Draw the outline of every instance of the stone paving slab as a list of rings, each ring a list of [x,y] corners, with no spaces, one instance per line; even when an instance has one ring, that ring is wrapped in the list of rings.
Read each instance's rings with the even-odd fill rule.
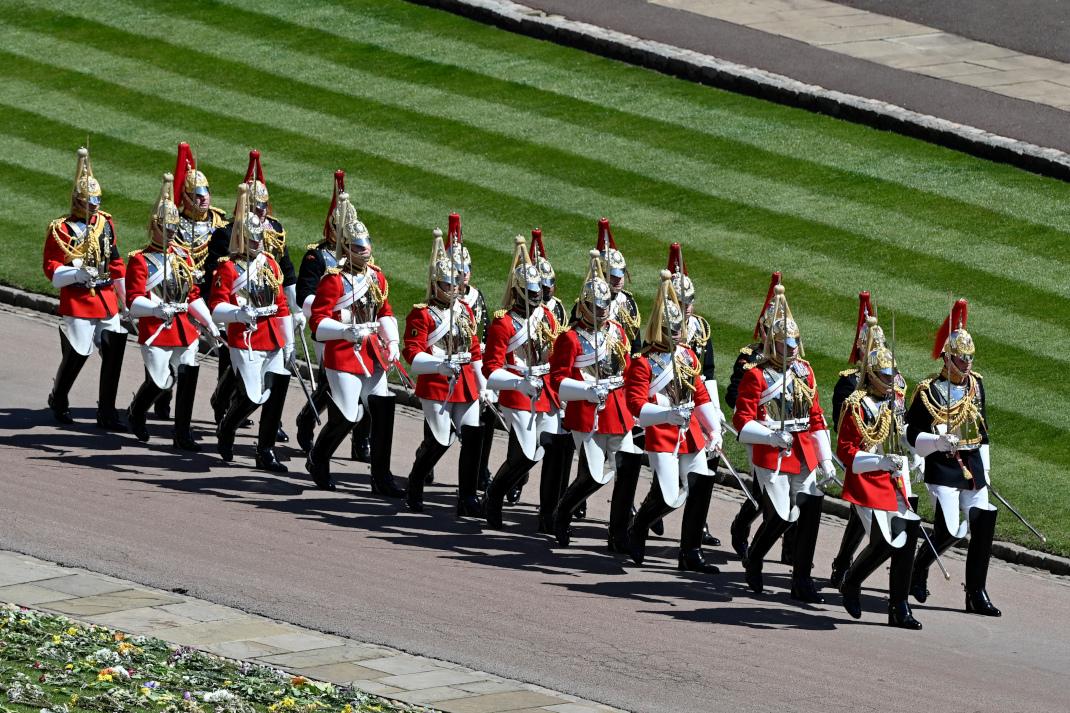
[[[445,662],[301,628],[187,596],[160,591],[115,578],[68,568],[31,557],[0,550],[0,601],[34,607],[120,630],[126,633],[153,635],[173,644],[194,646],[215,655],[269,665],[318,680],[353,686],[368,693],[451,713],[608,713],[619,710]]]

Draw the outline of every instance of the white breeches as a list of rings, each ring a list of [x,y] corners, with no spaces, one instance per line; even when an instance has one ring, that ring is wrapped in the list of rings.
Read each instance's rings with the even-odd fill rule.
[[[449,403],[427,399],[420,399],[424,417],[437,442],[444,446],[448,446],[452,444],[462,426],[480,426],[480,402],[460,403]]]
[[[634,445],[631,433],[612,435],[573,431],[572,435],[576,448],[586,460],[590,474],[595,481],[601,485],[608,483],[615,475],[616,464],[614,455],[618,452],[641,453]]]
[[[979,508],[985,510],[996,510],[989,502],[987,487],[977,490],[960,489],[948,486],[927,484],[927,488],[934,502],[939,502],[945,525],[949,533],[958,538],[964,538],[969,532],[969,512],[971,508]]]
[[[540,461],[544,454],[542,439],[543,435],[556,434],[561,432],[561,416],[559,412],[537,413],[533,414],[527,410],[519,410],[506,407],[501,407],[502,416],[514,436],[521,447],[525,457],[533,461]]]
[[[709,476],[713,475],[709,470],[707,464],[707,454],[704,449],[695,453],[681,454],[675,456],[670,452],[647,452],[650,465],[658,481],[665,504],[675,509],[683,505],[689,493],[688,474],[693,473]]]
[[[823,492],[817,487],[817,469],[805,474],[781,474],[774,476],[772,470],[755,466],[753,470],[763,492],[767,494],[777,513],[780,518],[789,522],[797,521],[800,512],[796,502],[796,496],[801,493],[817,497],[823,496]]]
[[[103,331],[126,332],[120,322],[120,318],[118,314],[106,319],[86,319],[67,316],[63,316],[63,324],[61,328],[64,332],[69,343],[78,354],[89,357],[100,345],[101,335]]]
[[[385,370],[377,367],[367,376],[329,369],[325,369],[329,386],[330,397],[346,419],[355,423],[362,419],[368,396],[390,396]]]
[[[194,341],[190,346],[161,347],[141,345],[141,354],[148,374],[156,386],[161,389],[170,389],[174,384],[174,375],[180,365],[197,366],[198,342]]]
[[[914,521],[921,519],[911,511],[901,495],[897,492],[897,511],[886,511],[861,506],[857,504],[852,504],[853,509],[860,519],[865,529],[867,540],[870,536],[872,527],[875,523],[886,542],[895,548],[900,548],[906,543],[907,535],[905,531],[896,532],[893,528],[893,520],[898,519]]]
[[[314,353],[315,353],[317,364],[322,364],[323,352],[324,352],[325,344],[317,340],[313,339],[312,341]]]
[[[261,351],[229,347],[232,363],[232,367],[242,381],[249,399],[259,405],[265,404],[270,395],[270,389],[265,389],[265,378],[268,373],[274,373],[282,375],[289,374],[284,362],[282,349],[277,349],[270,351]]]

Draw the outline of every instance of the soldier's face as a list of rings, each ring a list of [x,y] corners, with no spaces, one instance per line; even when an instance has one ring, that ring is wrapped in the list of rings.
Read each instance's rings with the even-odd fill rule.
[[[84,198],[79,197],[72,199],[72,213],[73,215],[87,219],[97,213],[99,206],[99,198],[92,200],[88,200]]]
[[[371,247],[370,243],[353,243],[350,247],[350,259],[357,267],[363,267],[367,264],[371,257]]]
[[[876,394],[885,397],[890,396],[893,392],[897,373],[889,371],[890,372],[876,372],[871,375],[872,379],[873,388]]]
[[[973,355],[959,356],[949,356],[945,354],[944,357],[945,366],[951,365],[948,371],[953,381],[961,381],[969,374],[972,368],[973,359]]]
[[[538,288],[526,290],[527,300],[529,306],[533,308],[542,305],[542,291],[541,287],[536,287]]]
[[[687,301],[682,304],[685,317],[690,318],[694,313],[694,305],[692,301]]]
[[[553,284],[547,285],[544,283],[542,287],[542,292],[544,301],[548,301],[554,296],[555,292],[555,287]]]
[[[268,210],[268,203],[258,203],[260,202],[254,204],[251,212],[263,221],[267,214]]]
[[[798,354],[798,344],[796,340],[783,341],[778,340],[774,342],[774,349],[777,355],[784,359],[786,358],[789,361],[794,360]]]
[[[611,290],[614,295],[618,294],[623,287],[624,281],[624,275],[611,275],[608,278],[608,283]]]

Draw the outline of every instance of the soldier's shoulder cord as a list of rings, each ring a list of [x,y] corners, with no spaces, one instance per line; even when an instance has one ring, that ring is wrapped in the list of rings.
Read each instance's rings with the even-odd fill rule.
[[[226,213],[222,210],[214,206],[210,206],[209,209],[213,229],[217,229],[225,226],[227,223]]]
[[[917,399],[919,394],[923,392],[927,393],[933,381],[939,377],[939,374],[931,374],[917,383],[911,397],[911,404]]]
[[[739,353],[748,357],[754,355],[754,347],[751,345],[746,345],[739,350]]]
[[[320,247],[322,243],[318,242],[306,244],[306,253],[313,253],[317,251]]]
[[[141,254],[145,248],[140,248],[129,252],[127,256],[128,258],[129,259]]]
[[[757,366],[758,366],[759,362],[749,362],[745,364],[744,364],[742,368],[744,371],[752,369]]]
[[[330,267],[325,270],[325,275],[339,275],[344,269],[340,266],[336,266],[334,267]]]
[[[504,309],[500,309],[494,312],[494,319],[500,319],[508,314],[508,310]]]
[[[427,308],[428,307],[428,303],[417,303],[413,305],[413,309],[416,310],[422,310]]]
[[[231,260],[230,256],[222,256],[218,258],[217,263],[223,263],[228,262]]]
[[[971,369],[971,375],[975,377],[979,380],[983,380],[983,376],[979,372],[973,371]]]
[[[103,219],[108,220],[112,219],[112,214],[109,213],[105,211],[101,210],[98,209],[97,214],[98,215],[102,217]]]
[[[859,370],[856,366],[855,368],[851,368],[840,371],[838,375],[840,377],[848,377],[853,376],[859,374]]]

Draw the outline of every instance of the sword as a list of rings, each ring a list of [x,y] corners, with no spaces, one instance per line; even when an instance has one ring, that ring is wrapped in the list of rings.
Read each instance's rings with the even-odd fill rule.
[[[758,502],[756,501],[740,475],[725,454],[722,449],[714,452],[719,458],[729,472],[736,480],[742,491],[755,508],[760,508]]]
[[[934,554],[936,564],[937,564],[946,581],[950,581],[950,575],[943,563],[939,553],[929,536],[923,525],[918,528]],[[893,485],[897,490],[898,494],[902,497],[906,506],[911,513],[918,515],[912,506],[902,485],[900,478],[893,478]]]
[[[304,329],[302,328],[300,332],[300,339],[303,349],[306,363],[309,368],[309,377],[313,391],[315,391],[316,386],[313,367],[308,346],[305,338]]]
[[[490,402],[484,404],[488,410],[494,414],[503,428],[508,432],[509,428],[507,423],[497,404]]]
[[[302,376],[294,355],[291,353],[289,360],[289,366],[293,374],[298,380],[305,395],[307,401],[314,416],[316,424],[319,425],[322,423],[307,384]],[[310,371],[311,374],[311,366]]]
[[[1037,537],[1046,544],[1047,540],[1046,537],[1030,523],[1024,517],[1013,505],[1009,502],[989,483],[988,488],[993,495]]]
[[[398,376],[400,381],[405,388],[408,394],[411,396],[414,390],[414,385],[410,376],[399,363],[396,361],[391,363],[391,368],[394,369]]]

